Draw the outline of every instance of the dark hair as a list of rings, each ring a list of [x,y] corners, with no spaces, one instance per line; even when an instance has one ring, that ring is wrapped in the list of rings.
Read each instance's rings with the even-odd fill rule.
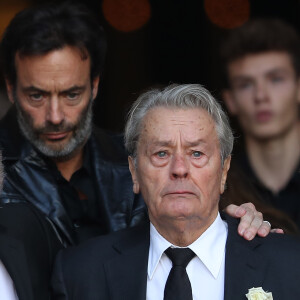
[[[106,48],[106,43],[104,35],[104,31],[96,19],[86,7],[80,4],[72,4],[68,1],[60,4],[56,3],[33,7],[23,10],[16,15],[6,29],[3,36],[0,47],[1,63],[5,77],[14,85],[16,79],[15,58],[16,54],[23,56],[43,55],[55,50],[61,49],[66,46],[70,46],[77,47],[81,53],[82,59],[86,59],[89,56],[91,60],[91,80],[102,73],[104,63]]]
[[[294,28],[280,20],[276,19],[257,19],[248,22],[244,25],[236,29],[232,30],[224,40],[220,47],[223,70],[224,82],[228,88],[229,86],[227,68],[230,63],[235,60],[250,54],[255,54],[272,51],[278,51],[287,52],[290,56],[297,75],[298,77],[300,74],[300,43],[298,34]]]

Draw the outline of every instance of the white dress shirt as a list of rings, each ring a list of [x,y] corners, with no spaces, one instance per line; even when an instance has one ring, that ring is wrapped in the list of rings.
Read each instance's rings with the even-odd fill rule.
[[[1,260],[0,261],[0,299],[3,300],[18,300],[18,297],[15,290],[13,282],[11,278]]]
[[[190,262],[186,268],[192,287],[193,300],[220,300],[224,298],[224,284],[225,262],[225,249],[228,231],[226,222],[223,221],[218,213],[218,216],[209,228],[194,242],[188,246],[196,255]],[[175,247],[157,232],[154,226],[150,224],[150,243],[148,263],[147,290],[146,300],[163,300],[165,284],[172,266],[172,262],[166,255],[164,251],[171,246]]]

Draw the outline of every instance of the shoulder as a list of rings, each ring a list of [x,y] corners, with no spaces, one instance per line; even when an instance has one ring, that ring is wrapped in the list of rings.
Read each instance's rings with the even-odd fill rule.
[[[129,228],[124,229],[105,235],[96,237],[82,243],[76,246],[69,247],[61,252],[68,257],[87,254],[90,255],[96,253],[102,252],[106,252],[106,249],[112,250],[108,249],[116,245],[122,244],[126,244],[126,247],[132,247],[136,244],[139,243],[139,239],[145,235],[149,235],[149,223],[145,222],[144,224],[139,225]],[[116,249],[119,247],[115,247]]]
[[[22,229],[21,226],[27,226],[27,229],[36,229],[37,224],[45,224],[46,222],[43,215],[32,205],[28,203],[8,203],[0,206],[0,226],[5,227],[9,229],[14,227]]]
[[[138,265],[146,263],[148,255],[149,243],[149,225],[146,226],[136,227],[120,231],[104,236],[98,237],[83,243],[75,247],[70,247],[58,253],[54,267],[52,278],[52,289],[55,297],[63,295],[67,298],[85,299],[87,295],[88,299],[97,299],[85,293],[89,291],[96,297],[101,294],[104,299],[108,299],[110,294],[108,288],[108,277],[113,276],[117,280],[126,280],[127,276],[131,275],[124,266],[128,265],[128,260]],[[122,273],[123,268],[123,275],[115,277],[117,275]]]
[[[260,246],[258,251],[272,258],[279,264],[284,264],[290,261],[291,265],[296,264],[300,267],[300,241],[298,238],[291,236],[287,234],[282,234],[270,233],[266,238],[257,237],[254,239],[259,240]]]
[[[8,273],[12,280],[17,294],[20,299],[35,299],[33,295],[33,279],[31,275],[29,263],[25,253],[24,248],[22,242],[18,240],[6,233],[0,230],[0,245],[1,243],[0,252],[0,259],[5,269]],[[38,299],[46,299],[44,296]],[[46,290],[43,294],[47,294]],[[41,295],[39,292],[39,297]]]
[[[238,220],[227,216],[224,217],[228,225],[228,247],[238,244],[245,248],[250,249],[264,256],[268,257],[268,260],[274,260],[277,264],[281,264],[283,260],[286,262],[288,261],[293,262],[293,259],[297,258],[299,266],[300,266],[300,239],[290,235],[286,234],[281,234],[271,233],[264,238],[257,236],[251,241],[246,241],[243,237],[239,236],[237,232]],[[285,257],[284,259],[281,258]]]
[[[49,170],[37,155],[32,155],[34,151],[32,151],[28,156],[18,159],[10,165],[6,165],[5,170],[5,174],[2,193],[0,193],[0,205],[11,203],[19,203],[28,202],[35,203],[38,208],[47,208],[45,200],[45,196],[52,199],[57,198],[58,200],[58,195],[55,186],[54,178]],[[10,208],[5,208],[5,211],[9,211],[14,210],[18,211],[21,206],[20,207]],[[27,208],[21,208],[29,212],[33,213],[31,208],[25,207]],[[47,195],[45,193],[46,190],[51,190],[51,193]]]
[[[147,240],[149,239],[149,223],[117,231],[104,236],[101,236],[94,238],[82,243],[77,246],[69,247],[60,251],[57,259],[59,264],[62,264],[67,271],[74,270],[96,268],[109,260],[119,256],[121,253],[129,253],[140,247],[148,246]]]
[[[300,242],[291,237],[291,236],[273,233],[270,233],[267,237],[263,238],[256,236],[252,241],[248,241],[237,234],[237,222],[226,216],[226,221],[228,225],[228,235],[226,247],[225,276],[230,279],[227,280],[225,292],[232,297],[235,293],[240,298],[245,295],[246,291],[252,287],[263,287],[264,290],[272,292],[274,299],[300,299],[298,284],[296,278],[300,278]]]
[[[23,274],[22,276],[31,282],[29,283],[33,288],[34,299],[48,299],[49,295],[49,285],[54,259],[58,251],[63,247],[60,241],[57,237],[54,228],[47,218],[34,207],[27,203],[12,203],[1,206],[0,211],[0,240],[0,245],[4,239],[6,245],[9,243],[13,246],[12,253],[18,253],[16,258],[14,258],[16,270],[13,272]],[[17,273],[16,277],[20,278]],[[23,286],[23,279],[21,285]]]
[[[48,219],[48,218],[32,205],[29,203],[8,203],[0,206],[0,227],[2,231],[23,242],[25,247],[34,248],[35,243],[39,244],[39,249],[44,249],[46,254],[49,250],[55,252],[62,246],[56,235],[55,229],[52,223]]]

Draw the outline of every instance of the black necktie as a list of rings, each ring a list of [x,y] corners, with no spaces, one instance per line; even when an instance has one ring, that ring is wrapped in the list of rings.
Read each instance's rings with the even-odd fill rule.
[[[190,282],[186,271],[186,267],[189,263],[191,259],[196,255],[191,249],[187,248],[168,248],[165,252],[168,257],[169,257],[173,264],[172,268],[170,272],[165,286],[164,295],[164,300],[192,300],[192,290]]]

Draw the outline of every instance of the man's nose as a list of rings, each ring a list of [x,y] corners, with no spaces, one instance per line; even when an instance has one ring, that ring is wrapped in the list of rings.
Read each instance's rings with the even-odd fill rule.
[[[61,106],[60,102],[58,98],[52,98],[49,103],[49,105],[47,109],[47,121],[52,123],[53,124],[59,124],[63,121],[64,117],[64,113]]]
[[[268,100],[268,89],[266,84],[262,82],[261,83],[257,83],[255,89],[255,100],[257,103],[262,102]]]
[[[187,158],[182,154],[175,154],[172,158],[171,165],[171,169],[170,171],[172,180],[173,179],[178,179],[187,178],[189,174],[189,164]]]

